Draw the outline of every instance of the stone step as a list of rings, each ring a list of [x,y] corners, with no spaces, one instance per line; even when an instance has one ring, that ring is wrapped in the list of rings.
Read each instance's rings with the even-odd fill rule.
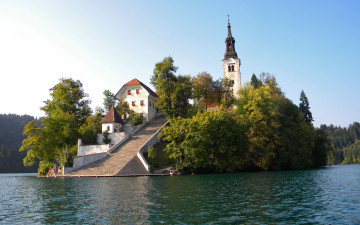
[[[165,117],[161,116],[154,119],[147,124],[133,136],[121,145],[110,154],[106,157],[102,159],[70,173],[66,175],[75,176],[104,176],[125,175],[150,174],[146,170],[141,162],[137,157],[137,153],[144,144],[164,125],[167,121]]]

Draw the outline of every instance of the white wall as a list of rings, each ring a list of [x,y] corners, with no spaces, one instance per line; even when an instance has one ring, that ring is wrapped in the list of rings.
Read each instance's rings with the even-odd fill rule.
[[[120,128],[121,128],[121,124],[119,123],[102,123],[102,132],[105,132],[109,126],[109,130],[108,133],[112,133],[119,132]]]
[[[112,139],[110,140],[112,141],[108,144],[115,144],[123,139],[125,135],[124,132],[120,132],[118,133],[109,133],[108,138]],[[97,143],[100,145],[106,144],[103,141],[104,137],[103,134],[97,134]]]
[[[104,144],[102,145],[92,145],[78,146],[78,149],[77,156],[82,156],[94,154],[106,152],[109,150],[110,146],[110,144]]]
[[[152,96],[140,85],[132,85],[130,86],[124,86],[121,91],[120,91],[116,97],[122,99],[128,103],[130,107],[130,109],[137,113],[142,113],[147,122],[154,118],[156,114],[156,109],[152,105],[156,102],[156,98]],[[144,105],[140,106],[140,102],[142,100],[144,101]],[[132,91],[130,95],[127,94],[127,90],[128,90]],[[139,93],[137,94],[135,89],[139,89]],[[134,106],[133,107],[132,102],[136,102]],[[151,107],[150,105],[151,102]]]

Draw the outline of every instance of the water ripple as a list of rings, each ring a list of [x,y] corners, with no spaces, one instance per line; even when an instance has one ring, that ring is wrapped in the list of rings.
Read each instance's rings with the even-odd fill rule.
[[[0,224],[62,224],[66,223],[77,224],[164,224],[221,224],[225,223],[258,224],[360,224],[360,165],[350,165],[348,166],[335,166],[318,170],[249,173],[162,177],[102,178],[62,178],[50,179],[31,177],[0,175]]]

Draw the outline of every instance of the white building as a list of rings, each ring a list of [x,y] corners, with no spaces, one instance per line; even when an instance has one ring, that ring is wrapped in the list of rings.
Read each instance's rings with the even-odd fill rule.
[[[122,125],[122,119],[114,108],[113,106],[112,106],[107,114],[103,117],[101,121],[102,127],[102,133],[106,131],[109,133],[114,133],[119,132]]]
[[[127,83],[119,90],[115,96],[116,98],[121,99],[125,101],[129,104],[131,110],[135,112],[143,115],[147,122],[151,120],[156,116],[157,112],[155,106],[157,94],[144,84],[136,79],[134,79]]]

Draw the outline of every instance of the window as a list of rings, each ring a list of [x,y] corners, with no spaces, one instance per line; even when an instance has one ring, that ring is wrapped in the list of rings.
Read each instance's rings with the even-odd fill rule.
[[[107,126],[106,131],[110,132],[108,131],[110,131],[110,126]]]
[[[143,106],[144,106],[144,100],[140,100],[140,105]]]
[[[137,90],[136,88],[136,94],[138,95],[140,93],[138,88]]]
[[[134,102],[133,100],[131,105],[134,107],[135,105],[135,100]]]
[[[229,72],[233,72],[234,70],[234,65],[228,65],[228,70]]]
[[[127,95],[131,95],[131,90],[127,90]]]

